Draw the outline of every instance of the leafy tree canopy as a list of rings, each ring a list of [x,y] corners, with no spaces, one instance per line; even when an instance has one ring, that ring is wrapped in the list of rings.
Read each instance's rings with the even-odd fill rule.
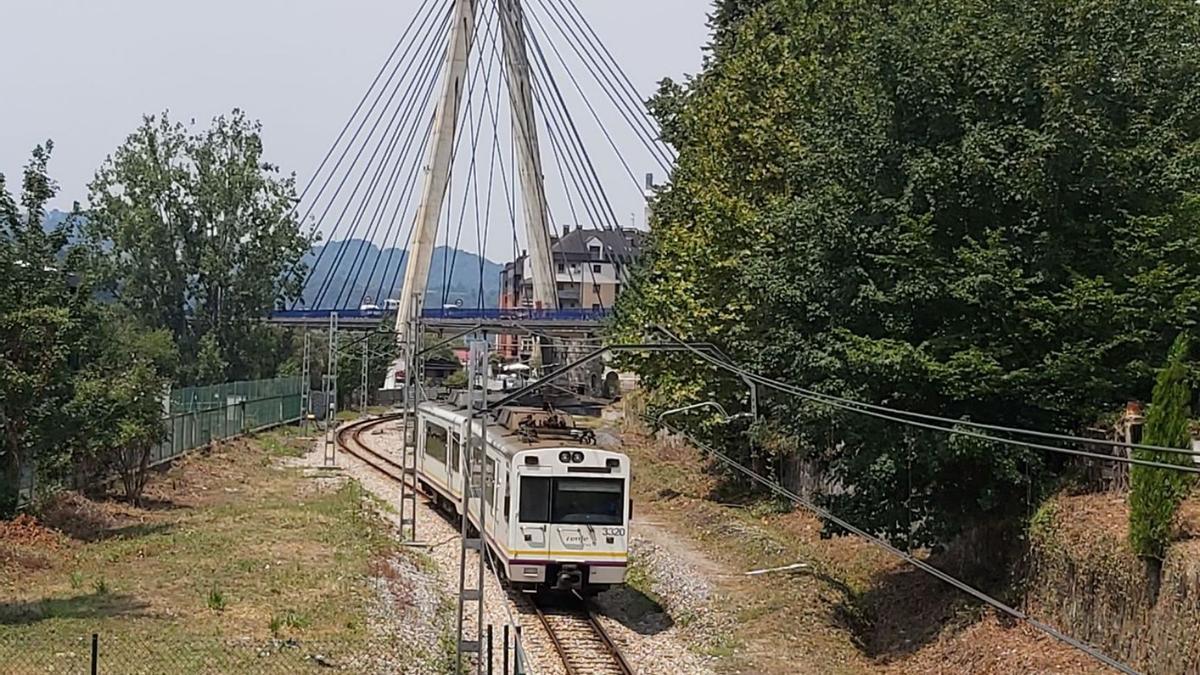
[[[299,264],[309,245],[294,214],[295,193],[294,176],[280,176],[278,168],[264,161],[260,125],[238,111],[216,118],[209,129],[193,133],[164,114],[148,118],[100,168],[91,186],[90,238],[104,263],[109,288],[120,301],[151,327],[169,329],[179,344],[185,363],[199,364],[180,373],[184,381],[217,381],[273,375],[280,357],[271,358],[271,346],[280,336],[257,323],[273,309],[298,296],[303,277]]]
[[[652,237],[636,285],[620,300],[618,333],[635,340],[648,324],[662,323],[693,339],[713,341],[753,369],[827,392],[902,408],[1043,429],[1074,431],[1122,402],[1148,395],[1156,363],[1177,333],[1193,324],[1200,309],[1200,7],[1186,0],[1028,0],[1021,2],[930,0],[890,3],[832,0],[728,1],[718,5],[715,41],[703,72],[684,84],[665,82],[652,107],[681,156],[671,182],[656,201]],[[919,542],[944,541],[966,526],[1019,514],[1028,471],[1044,477],[1043,455],[924,434],[788,398],[764,399],[768,432],[756,435],[755,453],[799,453],[817,461],[846,489],[829,498],[840,511],[868,527]],[[685,358],[654,357],[635,365],[660,401],[741,395],[745,387]]]

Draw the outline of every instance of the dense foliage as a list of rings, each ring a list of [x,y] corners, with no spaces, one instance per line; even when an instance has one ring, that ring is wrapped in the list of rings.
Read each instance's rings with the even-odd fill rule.
[[[298,296],[303,277],[299,264],[309,245],[294,214],[295,193],[294,176],[280,177],[278,168],[264,161],[261,126],[237,112],[216,118],[209,129],[193,133],[164,115],[148,118],[100,168],[92,184],[88,231],[96,250],[102,253],[108,289],[128,308],[150,326],[171,331],[188,366],[180,375],[182,381],[207,383],[272,376],[282,360],[280,347],[285,336],[260,322],[270,311]]]
[[[0,430],[4,436],[0,454],[0,514],[14,507],[18,486],[31,484],[28,478],[57,479],[81,470],[120,472],[130,498],[137,500],[145,474],[143,457],[163,435],[161,394],[175,365],[170,335],[148,332],[117,309],[96,301],[87,254],[66,245],[79,220],[76,216],[47,229],[45,205],[58,191],[48,172],[51,143],[37,148],[25,170],[19,205],[0,175]]]
[[[1136,553],[1142,557],[1163,560],[1172,537],[1176,511],[1193,483],[1191,474],[1165,469],[1136,465],[1131,468],[1130,519],[1130,541]],[[1189,343],[1186,335],[1181,335],[1173,346],[1167,363],[1158,376],[1143,432],[1143,442],[1148,445],[1186,449],[1191,447],[1189,416],[1192,396],[1187,365]],[[1192,465],[1190,456],[1158,451],[1139,450],[1134,453],[1137,458],[1168,464]]]
[[[889,3],[831,0],[723,1],[713,17],[714,42],[702,73],[683,84],[665,82],[651,106],[680,155],[675,175],[657,199],[649,253],[636,284],[621,300],[618,332],[638,340],[650,324],[661,323],[692,339],[712,341],[752,368],[814,389],[900,408],[1049,430],[1076,431],[1122,403],[1148,395],[1154,370],[1176,334],[1194,322],[1200,307],[1200,9],[1188,0],[1023,0],[917,0]],[[729,446],[768,466],[781,452],[814,460],[844,489],[827,498],[849,519],[913,543],[943,542],[967,526],[1023,514],[1025,493],[1056,470],[1043,454],[925,433],[781,396],[762,401],[767,421],[758,425],[750,451],[741,437]],[[744,386],[688,359],[652,357],[635,365],[660,403],[719,397],[745,400]]]

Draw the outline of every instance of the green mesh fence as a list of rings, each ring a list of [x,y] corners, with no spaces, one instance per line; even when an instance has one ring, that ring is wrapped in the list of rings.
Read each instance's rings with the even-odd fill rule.
[[[169,430],[169,437],[154,450],[151,462],[156,464],[171,460],[191,450],[205,445],[214,440],[221,440],[259,429],[300,420],[302,416],[302,377],[287,377],[262,380],[233,382],[216,385],[178,389],[170,393],[169,414],[164,420]]]

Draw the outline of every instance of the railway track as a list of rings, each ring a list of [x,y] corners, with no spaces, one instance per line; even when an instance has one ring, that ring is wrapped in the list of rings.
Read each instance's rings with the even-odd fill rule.
[[[633,675],[634,671],[593,614],[589,602],[575,595],[556,598],[555,605],[543,604],[533,598],[532,605],[535,613],[549,636],[555,651],[563,663],[568,675]],[[406,481],[404,467],[396,460],[371,448],[361,437],[370,430],[398,419],[398,414],[352,423],[337,431],[336,438],[341,450],[353,456],[394,481]]]
[[[587,601],[574,595],[558,599],[552,604],[533,599],[532,603],[536,614],[550,637],[556,651],[563,662],[568,675],[633,675],[634,671],[599,622]]]
[[[353,423],[344,427],[336,432],[337,444],[342,451],[355,457],[377,471],[396,481],[404,481],[404,467],[397,461],[388,456],[373,449],[361,439],[362,435],[370,430],[387,423],[399,419],[400,415],[388,415]]]

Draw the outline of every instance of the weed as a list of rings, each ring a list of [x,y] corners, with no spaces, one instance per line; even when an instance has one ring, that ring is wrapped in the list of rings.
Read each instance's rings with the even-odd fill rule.
[[[307,614],[301,613],[290,609],[281,614],[274,615],[269,622],[269,628],[273,636],[277,638],[281,636],[284,628],[295,630],[302,630],[311,626],[311,621]]]
[[[106,595],[111,591],[105,579],[102,577],[93,581],[92,587],[97,595]]]
[[[69,578],[70,587],[74,590],[78,590],[82,587],[83,579],[82,573],[77,570],[70,573]]]
[[[227,607],[227,600],[219,588],[214,585],[209,591],[207,597],[207,605],[210,610],[221,612]]]

